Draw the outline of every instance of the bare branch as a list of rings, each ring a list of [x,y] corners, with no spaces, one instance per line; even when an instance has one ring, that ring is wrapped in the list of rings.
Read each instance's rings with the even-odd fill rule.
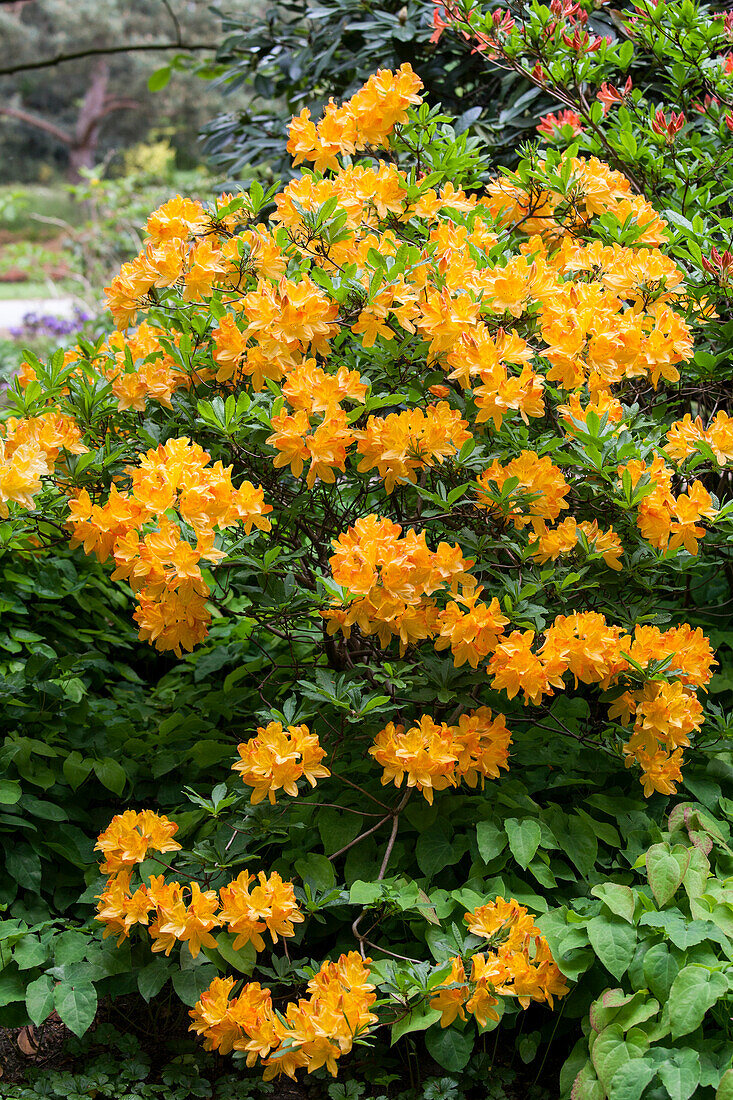
[[[197,43],[169,42],[167,43],[145,43],[93,48],[66,54],[58,54],[52,57],[36,61],[26,62],[13,66],[0,68],[0,76],[7,76],[29,71],[51,68],[61,63],[97,56],[106,56],[125,53],[149,51],[169,51],[173,50],[185,52],[202,51],[216,51],[218,47],[216,43]]]
[[[8,117],[27,124],[33,127],[44,131],[55,137],[62,143],[69,146],[73,145],[74,137],[67,131],[38,115],[19,109],[0,105],[0,115]]]

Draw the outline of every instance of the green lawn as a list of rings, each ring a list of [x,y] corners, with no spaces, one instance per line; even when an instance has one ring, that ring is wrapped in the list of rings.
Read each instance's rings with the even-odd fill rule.
[[[41,221],[33,215],[54,219],[75,226],[81,225],[85,219],[84,209],[66,190],[63,181],[48,185],[24,185],[14,184],[0,185],[0,229],[9,231],[20,240],[41,241],[57,236],[62,227]],[[18,203],[12,200],[18,195]]]
[[[67,280],[58,281],[44,280],[12,283],[0,283],[0,300],[35,299],[46,299],[56,297],[68,297],[78,290],[78,284]]]

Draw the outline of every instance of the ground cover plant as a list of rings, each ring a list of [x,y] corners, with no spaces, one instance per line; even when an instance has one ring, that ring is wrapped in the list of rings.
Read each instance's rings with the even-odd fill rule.
[[[150,216],[143,249],[106,290],[117,332],[21,370],[3,440],[4,542],[19,555],[94,554],[131,593],[139,636],[179,665],[221,675],[221,696],[248,689],[210,720],[231,727],[231,761],[212,790],[180,759],[180,803],[169,809],[132,784],[128,808],[102,827],[97,843],[102,876],[88,875],[107,940],[93,966],[119,967],[147,999],[171,983],[206,1046],[273,1077],[340,1072],[371,1044],[413,1046],[451,1074],[498,1060],[508,1044],[541,1075],[550,1048],[570,1053],[558,1087],[581,1097],[728,1095],[733,1078],[726,1022],[731,988],[729,722],[706,689],[722,688],[706,622],[729,596],[731,419],[701,402],[696,352],[724,295],[673,258],[672,229],[620,171],[576,150],[527,152],[517,171],[490,176],[481,146],[420,100],[420,82],[409,66],[375,74],[347,103],[293,119],[288,152],[308,169],[286,187],[227,195],[211,206],[175,197]],[[94,1020],[98,971],[63,953],[49,967],[47,955],[7,960],[8,997],[40,1024],[54,1008],[80,1033]],[[731,638],[715,630],[720,665]],[[28,936],[28,919],[17,918],[17,942]]]

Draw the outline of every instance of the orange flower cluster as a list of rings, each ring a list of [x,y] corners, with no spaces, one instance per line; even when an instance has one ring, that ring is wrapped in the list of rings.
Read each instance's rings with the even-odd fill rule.
[[[85,453],[87,448],[82,441],[82,433],[73,418],[62,413],[50,411],[37,416],[23,419],[11,417],[4,422],[0,439],[0,517],[7,518],[9,514],[8,503],[15,502],[29,510],[33,508],[33,499],[42,487],[42,477],[53,475],[62,449],[71,454]]]
[[[675,792],[674,782],[681,781],[682,748],[690,745],[689,735],[697,731],[703,723],[703,709],[693,690],[679,682],[650,681],[640,691],[626,692],[609,708],[609,716],[619,716],[625,724],[635,717],[634,731],[624,751],[627,755],[627,766],[637,761],[642,769],[645,794],[649,796],[655,790],[668,794]]]
[[[406,122],[409,107],[420,102],[419,92],[423,84],[406,62],[394,73],[388,70],[380,70],[349,100],[338,108],[332,99],[325,109],[323,117],[317,125],[310,121],[310,112],[306,107],[291,123],[287,150],[293,156],[295,166],[306,160],[314,162],[314,169],[319,172],[339,168],[337,156],[351,155],[370,146],[389,146],[388,136],[396,125]]]
[[[682,462],[698,452],[700,442],[707,444],[712,450],[718,465],[724,466],[729,462],[733,462],[733,418],[721,409],[712,419],[706,430],[700,417],[696,417],[694,422],[690,414],[686,414],[681,420],[675,421],[666,436],[668,443],[665,449],[668,456],[676,462]]]
[[[232,484],[230,469],[217,462],[210,466],[210,456],[185,436],[148,451],[135,466],[126,468],[132,489],[122,494],[113,486],[106,504],[95,504],[85,489],[69,505],[72,547],[83,545],[86,553],[95,552],[102,562],[112,553],[117,567],[113,577],[127,579],[139,598],[135,616],[142,638],[149,638],[161,650],[190,650],[207,635],[210,614],[205,603],[210,591],[201,574],[201,560],[216,562],[226,555],[214,546],[215,531],[242,523],[248,535],[253,525],[264,532],[270,530],[263,490],[246,481],[236,490]],[[194,532],[196,544],[183,534],[182,523]],[[174,509],[181,522],[168,518]]]
[[[500,769],[508,769],[509,746],[511,742],[511,733],[506,727],[503,714],[493,718],[490,708],[482,707],[473,713],[461,716],[456,726],[435,722],[429,715],[423,715],[415,726],[408,729],[390,722],[377,736],[369,752],[383,768],[382,785],[392,782],[399,788],[406,775],[408,787],[416,787],[431,805],[434,792],[458,785],[463,778],[470,787],[483,786],[486,778],[499,778]]]
[[[666,464],[661,456],[656,455],[650,465],[640,459],[634,459],[618,469],[620,478],[628,471],[633,489],[644,479],[644,484],[649,484],[650,490],[640,502],[637,523],[643,537],[662,552],[674,553],[681,546],[694,557],[698,551],[698,542],[705,534],[705,528],[699,525],[702,519],[713,520],[717,511],[713,505],[711,496],[700,481],[691,482],[687,492],[675,497],[672,491],[673,470]]]
[[[261,871],[257,878],[245,871],[217,893],[212,890],[202,891],[196,882],[184,886],[177,881],[165,883],[164,875],[152,876],[132,891],[131,882],[135,865],[143,862],[151,851],[167,853],[179,850],[181,845],[173,839],[178,826],[167,818],[150,811],[128,811],[113,818],[110,825],[99,837],[95,848],[103,853],[102,871],[109,875],[104,891],[98,896],[97,919],[105,925],[104,937],[117,934],[121,943],[135,925],[147,926],[154,952],[169,954],[177,942],[186,942],[194,958],[203,947],[216,948],[217,944],[212,932],[221,927],[236,935],[234,950],[250,942],[258,952],[264,950],[263,932],[268,931],[274,944],[279,936],[294,936],[294,924],[304,920],[296,902],[293,887],[274,872],[268,877]]]
[[[493,688],[505,690],[510,699],[522,691],[526,703],[540,704],[543,695],[553,695],[553,688],[564,687],[563,675],[570,672],[577,682],[597,683],[606,689],[620,682],[624,675],[635,669],[645,670],[654,662],[661,662],[666,676],[675,678],[669,683],[647,682],[640,693],[626,693],[611,706],[610,715],[628,723],[631,715],[638,714],[634,733],[625,748],[630,763],[636,761],[641,767],[646,795],[653,790],[674,791],[673,781],[680,779],[681,752],[678,747],[689,744],[688,735],[702,725],[702,709],[692,689],[708,684],[714,660],[708,641],[699,629],[695,631],[686,625],[661,632],[655,627],[636,626],[633,637],[624,634],[620,627],[609,626],[601,614],[588,612],[559,617],[546,629],[541,647],[534,649],[535,631],[515,631],[499,643],[487,666]]]
[[[479,476],[479,503],[493,512],[499,511],[519,529],[532,522],[536,530],[542,531],[545,520],[553,521],[559,517],[560,511],[569,507],[564,499],[570,488],[566,482],[560,469],[554,465],[547,456],[541,457],[533,451],[526,450],[505,465],[496,461]],[[492,498],[492,482],[501,492],[506,482],[517,480],[516,487],[511,490],[510,498],[499,504]]]
[[[171,409],[171,399],[176,390],[190,384],[190,376],[177,365],[172,357],[164,348],[161,340],[173,342],[176,334],[154,328],[144,320],[131,336],[114,331],[100,354],[102,372],[112,381],[112,391],[117,399],[119,410],[144,411],[149,397]],[[103,358],[104,352],[112,357],[114,365],[105,366]]]
[[[495,649],[509,619],[502,614],[498,600],[495,596],[488,604],[479,599],[483,589],[479,586],[468,593],[456,596],[439,614],[437,623],[439,635],[434,644],[437,651],[450,647],[454,658],[454,667],[459,667],[468,661],[473,668],[477,668],[480,661]]]
[[[392,414],[385,418],[369,417],[366,429],[358,434],[357,449],[363,456],[358,468],[360,472],[368,471],[376,467],[385,484],[385,490],[389,495],[396,484],[416,481],[415,471],[433,466],[435,460],[442,464],[443,459],[456,453],[472,436],[467,430],[467,422],[444,401],[434,405],[430,405],[424,410],[418,409]]]
[[[165,853],[179,850],[181,845],[173,838],[179,827],[166,817],[150,811],[135,811],[129,810],[113,818],[108,828],[101,833],[95,846],[95,850],[102,852],[104,857],[101,869],[104,874],[115,874],[121,871],[129,871],[144,860],[150,850]]]
[[[553,528],[544,527],[543,531],[537,531],[537,540],[532,549],[532,555],[541,564],[557,560],[561,555],[568,554],[575,550],[582,538],[587,544],[590,557],[600,557],[609,568],[620,571],[622,567],[619,559],[623,556],[623,547],[619,538],[611,527],[606,532],[599,529],[597,521],[578,523],[574,517],[569,517]]]
[[[347,602],[323,613],[331,635],[340,630],[348,637],[355,623],[365,635],[376,634],[385,648],[393,636],[399,637],[402,650],[413,642],[433,635],[439,623],[439,614],[436,602],[428,598],[433,593],[448,588],[455,593],[459,584],[471,592],[476,584],[468,571],[474,562],[463,558],[460,547],[441,542],[436,551],[431,551],[426,544],[424,532],[418,535],[412,529],[402,538],[402,528],[388,519],[371,514],[356,521],[355,525],[333,542],[335,553],[329,560],[334,581],[346,589],[350,598]]]
[[[563,976],[554,961],[547,942],[535,925],[531,914],[513,899],[507,902],[502,896],[464,915],[470,932],[489,942],[491,949],[471,955],[471,976],[467,978],[464,959],[460,956],[451,958],[451,972],[433,992],[429,1006],[441,1012],[441,1027],[445,1028],[457,1019],[466,1020],[466,1012],[474,1016],[481,1027],[485,1027],[489,1020],[499,1020],[496,1008],[499,997],[515,997],[525,1010],[531,1001],[546,1002],[552,1007],[554,997],[562,997],[569,992]]]
[[[337,1072],[337,1060],[351,1050],[354,1040],[364,1035],[378,1019],[370,1010],[376,998],[374,987],[369,981],[369,959],[364,960],[356,951],[340,956],[337,962],[325,962],[307,985],[308,997],[287,1004],[284,1012],[274,1010],[270,991],[255,983],[246,983],[236,997],[230,998],[236,982],[233,978],[215,978],[190,1014],[193,1021],[191,1029],[204,1038],[206,1048],[226,1053],[233,1049],[247,1053],[247,1066],[253,1066],[259,1059],[265,1067],[263,1076],[266,1081],[283,1074],[295,1079],[296,1070],[304,1068],[310,1073],[324,1066],[334,1077]]]
[[[318,478],[328,484],[335,481],[334,469],[345,470],[346,453],[356,437],[348,425],[347,414],[340,403],[347,401],[359,403],[365,399],[368,387],[361,382],[358,372],[340,368],[336,374],[329,374],[319,367],[314,359],[307,359],[289,372],[283,387],[283,394],[293,408],[292,413],[286,409],[271,419],[272,426],[275,430],[266,441],[279,452],[273,464],[277,469],[289,465],[294,476],[301,477],[306,461],[309,465],[306,481],[311,489]]]
[[[272,804],[276,802],[275,794],[280,788],[293,797],[298,794],[297,781],[304,777],[313,788],[318,778],[328,777],[331,772],[321,763],[327,752],[320,746],[317,734],[311,734],[307,725],[289,726],[285,730],[280,722],[272,721],[265,727],[258,727],[257,736],[238,746],[240,760],[233,765],[233,770],[238,772],[243,782],[252,788],[251,802],[256,805],[267,796]]]

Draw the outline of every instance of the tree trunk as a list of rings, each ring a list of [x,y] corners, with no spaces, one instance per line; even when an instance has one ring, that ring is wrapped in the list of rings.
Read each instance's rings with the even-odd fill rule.
[[[99,59],[92,70],[91,81],[83,100],[72,132],[67,132],[49,120],[18,108],[0,106],[0,114],[12,118],[50,134],[68,148],[68,177],[71,183],[80,182],[82,169],[92,169],[95,163],[101,123],[105,116],[117,110],[134,108],[139,105],[135,100],[108,98],[109,68],[105,59]]]

